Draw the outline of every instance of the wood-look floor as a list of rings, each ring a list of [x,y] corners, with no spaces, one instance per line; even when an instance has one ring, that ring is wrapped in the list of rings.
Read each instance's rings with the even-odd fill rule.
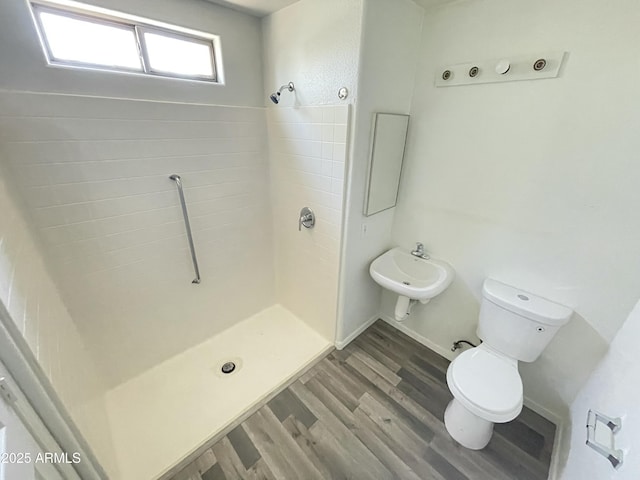
[[[379,320],[344,350],[332,352],[304,375],[176,475],[171,480],[293,479],[298,480],[327,479],[540,480],[547,479],[555,431],[555,425],[526,408],[514,422],[497,425],[491,443],[483,451],[472,451],[460,446],[450,438],[443,424],[444,409],[452,397],[447,389],[445,373],[449,362],[385,323]]]

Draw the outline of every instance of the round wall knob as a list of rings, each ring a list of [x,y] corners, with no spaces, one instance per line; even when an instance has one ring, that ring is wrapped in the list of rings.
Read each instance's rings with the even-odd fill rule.
[[[505,60],[500,60],[496,65],[495,69],[496,73],[501,74],[501,75],[505,74],[509,71],[510,67],[510,63],[508,60],[504,59]]]
[[[545,59],[542,58],[537,60],[536,61],[533,65],[533,69],[536,71],[540,71],[544,69],[547,63]]]

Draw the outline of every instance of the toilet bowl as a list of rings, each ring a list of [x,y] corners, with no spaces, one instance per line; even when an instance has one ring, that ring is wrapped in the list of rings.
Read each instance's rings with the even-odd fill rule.
[[[523,386],[517,367],[517,361],[500,355],[484,344],[460,354],[450,365],[447,371],[447,383],[454,397],[445,411],[445,425],[452,437],[459,443],[467,448],[476,450],[484,448],[490,440],[493,430],[493,424],[509,422],[518,416],[523,407]]]
[[[523,406],[523,385],[518,370],[518,361],[532,362],[537,359],[559,328],[569,320],[573,312],[570,308],[491,279],[486,279],[483,286],[483,294],[477,334],[484,341],[481,345],[464,352],[451,362],[447,371],[447,384],[454,398],[447,407],[444,416],[445,426],[452,438],[466,448],[477,450],[484,448],[492,437],[494,423],[504,423],[514,420],[520,413]]]

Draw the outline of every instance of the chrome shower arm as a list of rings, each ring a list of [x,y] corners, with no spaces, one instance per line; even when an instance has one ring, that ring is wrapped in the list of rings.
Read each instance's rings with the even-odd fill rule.
[[[289,83],[280,87],[277,92],[279,94],[285,89],[286,89],[290,92],[293,92],[295,89],[294,84],[293,82],[289,82]]]

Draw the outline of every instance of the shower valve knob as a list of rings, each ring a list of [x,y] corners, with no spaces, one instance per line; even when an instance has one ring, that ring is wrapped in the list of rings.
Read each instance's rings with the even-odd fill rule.
[[[313,211],[308,207],[304,207],[300,212],[298,226],[300,232],[303,226],[308,229],[312,228],[315,224],[315,215]]]

